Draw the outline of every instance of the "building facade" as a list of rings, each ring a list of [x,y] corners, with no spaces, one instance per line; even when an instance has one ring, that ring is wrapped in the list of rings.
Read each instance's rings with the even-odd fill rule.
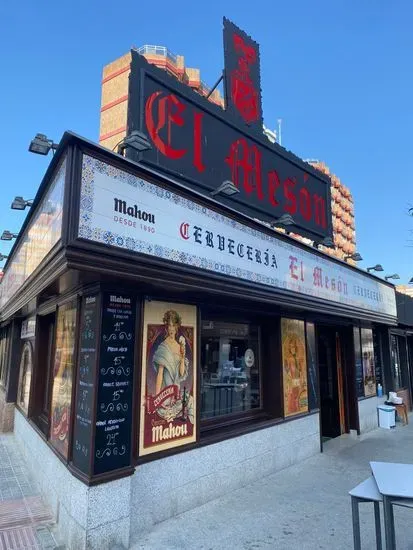
[[[131,545],[155,524],[321,451],[328,440],[346,433],[360,434],[377,427],[378,380],[388,388],[386,334],[398,329],[395,286],[274,229],[268,221],[283,208],[295,216],[297,228],[320,239],[331,231],[329,181],[318,169],[226,117],[223,109],[152,67],[136,51],[131,53],[131,67],[111,67],[122,79],[130,69],[128,100],[113,106],[112,132],[118,123],[116,109],[127,108],[126,133],[143,138],[124,156],[104,147],[69,133],[64,134],[7,260],[0,288],[0,430],[13,430],[36,479],[58,519],[58,531],[69,550],[110,549],[114,544]],[[230,177],[238,183],[228,196],[217,193]],[[144,117],[138,108],[146,104]],[[115,76],[106,82],[113,87]]]

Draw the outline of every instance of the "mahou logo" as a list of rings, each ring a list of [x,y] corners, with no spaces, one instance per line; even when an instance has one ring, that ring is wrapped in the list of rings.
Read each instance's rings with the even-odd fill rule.
[[[189,233],[189,224],[186,222],[182,222],[179,229],[180,233],[180,235],[184,240],[188,240],[190,236]]]

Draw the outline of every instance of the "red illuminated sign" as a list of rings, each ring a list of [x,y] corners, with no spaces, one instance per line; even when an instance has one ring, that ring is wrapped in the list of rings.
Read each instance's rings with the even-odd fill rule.
[[[248,131],[248,126],[243,123],[241,127],[231,115],[170,77],[163,71],[147,63],[143,57],[132,51],[129,97],[128,132],[139,130],[145,133],[153,144],[152,149],[143,153],[140,161],[188,182],[191,187],[208,196],[225,180],[233,181],[240,193],[229,197],[215,197],[225,204],[250,216],[265,221],[273,221],[286,212],[293,216],[295,225],[288,229],[319,240],[331,235],[330,184],[326,177],[298,158],[276,144],[270,144],[263,135]],[[136,153],[130,147],[127,151],[128,157],[137,160]],[[242,111],[249,117],[254,109],[249,108]]]

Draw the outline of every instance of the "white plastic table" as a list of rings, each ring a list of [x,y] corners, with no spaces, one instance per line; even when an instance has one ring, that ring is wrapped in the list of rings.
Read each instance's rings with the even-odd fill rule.
[[[393,504],[406,507],[413,508],[413,464],[405,464],[382,462],[370,462],[370,466],[378,488],[383,497],[384,519],[387,550],[396,550],[394,527]]]

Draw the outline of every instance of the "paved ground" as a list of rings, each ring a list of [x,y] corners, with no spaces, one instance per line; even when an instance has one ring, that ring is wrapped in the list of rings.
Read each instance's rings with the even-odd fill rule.
[[[325,452],[225,496],[156,526],[151,533],[143,537],[131,550],[288,550],[353,549],[350,499],[347,492],[370,475],[369,460],[413,463],[413,422],[406,426],[397,423],[397,428],[390,430],[378,429],[361,438],[343,437],[329,442],[325,447]],[[397,507],[395,511],[397,550],[413,550],[413,510]],[[372,504],[361,504],[362,549],[375,549],[373,508]]]
[[[53,550],[57,545],[51,531],[54,522],[50,511],[45,505],[42,499],[38,488],[30,477],[29,473],[12,435],[1,434],[0,439],[0,550]]]
[[[129,550],[285,550],[352,549],[351,511],[348,490],[370,475],[369,460],[413,463],[413,415],[407,427],[398,423],[395,430],[378,429],[361,438],[343,437],[329,442],[325,447],[325,452],[202,506],[158,525]],[[0,435],[0,550],[51,550],[57,546],[53,536],[53,520],[28,472],[12,435]],[[397,507],[395,511],[397,550],[413,550],[413,511]],[[369,503],[361,506],[361,520],[363,549],[375,549],[373,509]]]

